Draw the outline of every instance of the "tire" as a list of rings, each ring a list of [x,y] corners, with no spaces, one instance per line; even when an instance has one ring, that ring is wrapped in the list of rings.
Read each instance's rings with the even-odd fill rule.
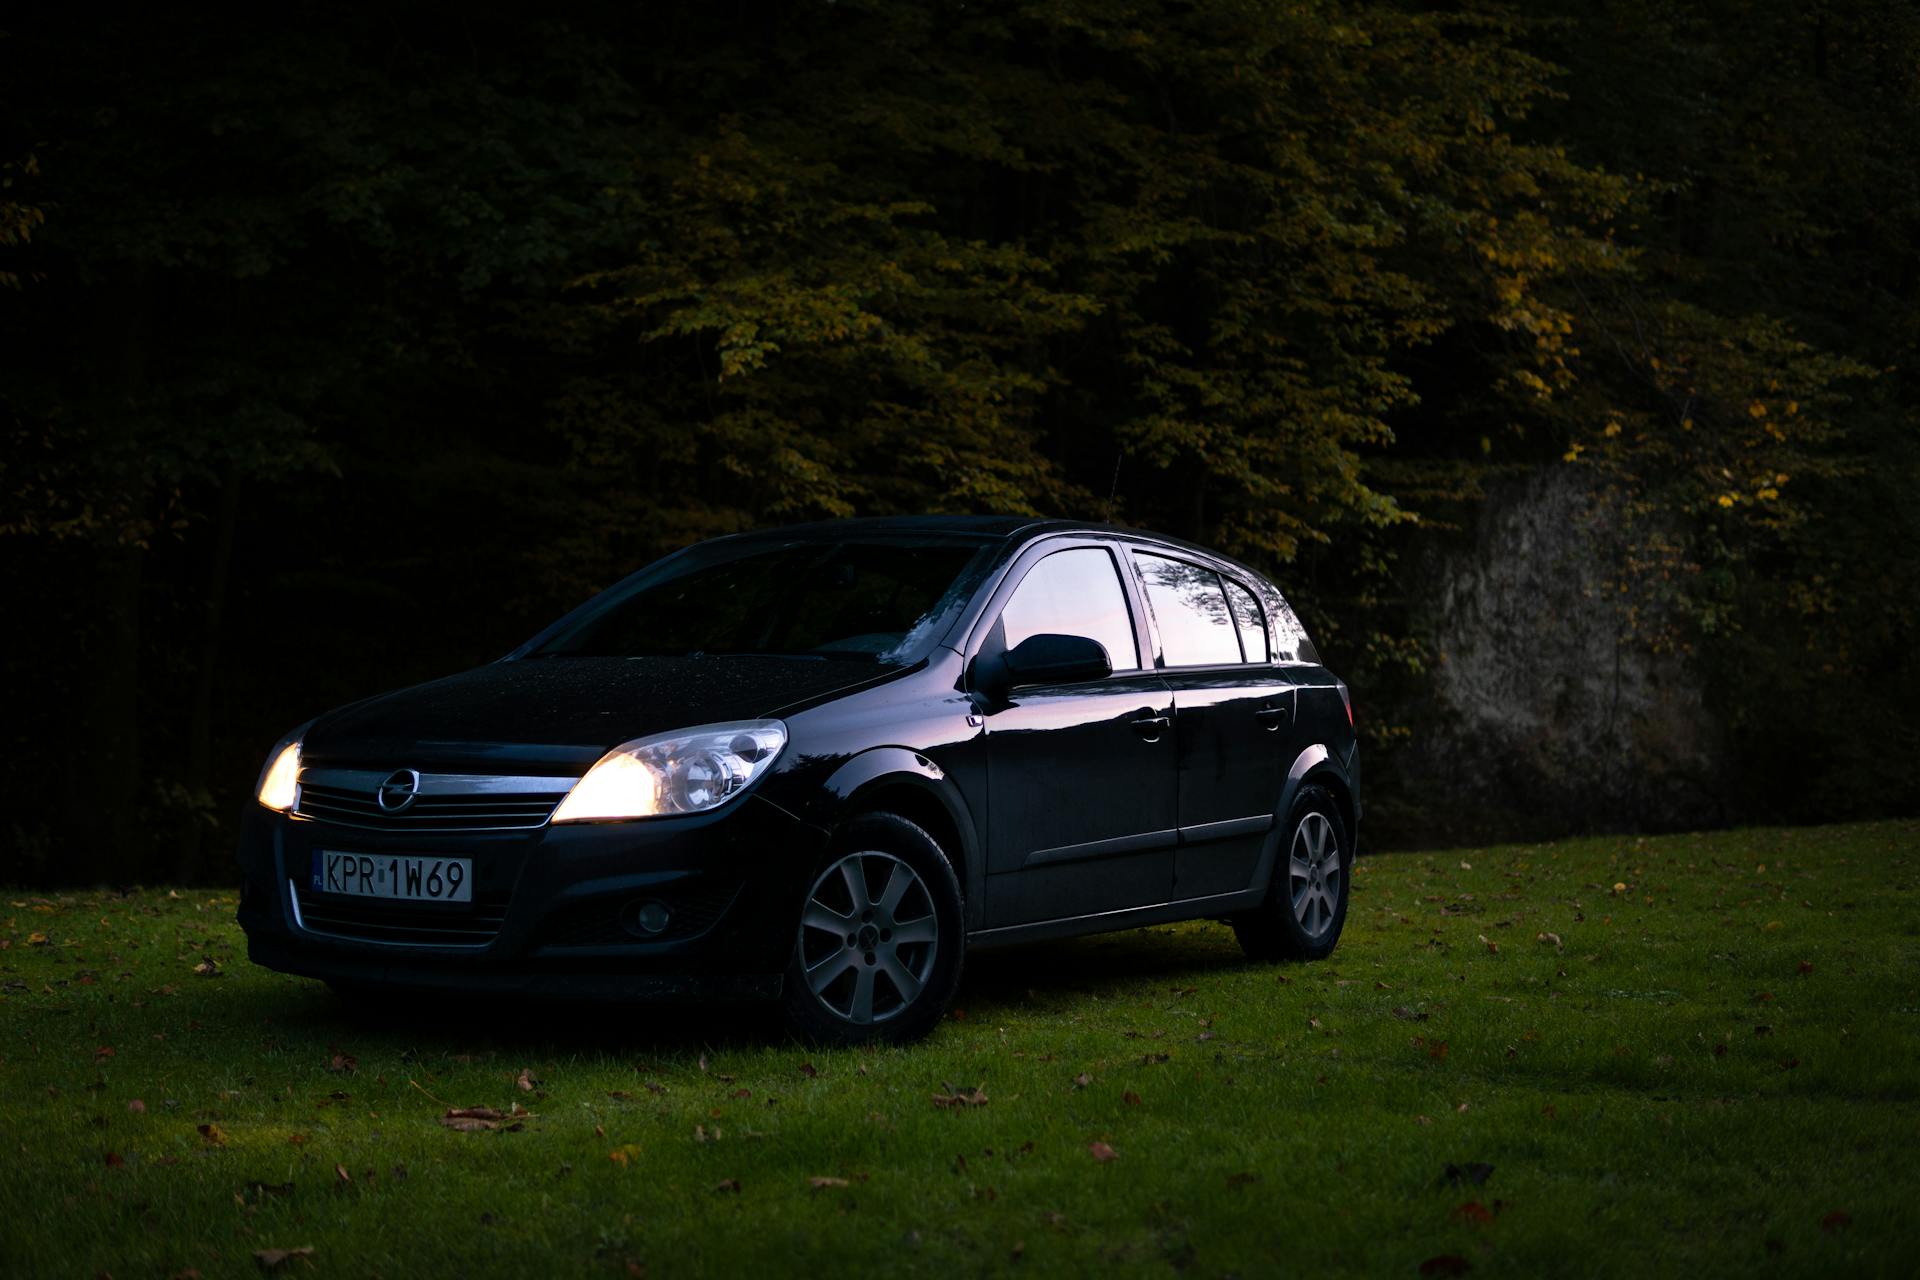
[[[1320,960],[1334,951],[1347,916],[1354,848],[1334,796],[1324,787],[1308,784],[1300,789],[1283,830],[1266,899],[1256,908],[1233,918],[1231,922],[1245,954],[1254,961]]]
[[[943,1017],[959,985],[964,962],[965,937],[961,890],[952,865],[938,843],[920,827],[892,813],[871,813],[851,820],[813,871],[796,912],[796,938],[784,980],[780,1008],[787,1030],[807,1042],[828,1046],[907,1042],[925,1036]]]

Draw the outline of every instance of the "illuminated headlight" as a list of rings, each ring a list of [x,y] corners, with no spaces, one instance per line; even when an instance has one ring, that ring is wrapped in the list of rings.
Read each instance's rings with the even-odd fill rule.
[[[282,739],[271,751],[257,783],[256,796],[259,803],[268,809],[280,812],[291,811],[297,800],[298,779],[301,763],[301,739],[307,726],[303,725]]]
[[[632,741],[610,751],[577,782],[551,818],[554,823],[608,821],[697,813],[714,809],[729,801],[771,766],[787,742],[786,726],[775,719],[700,726]]]

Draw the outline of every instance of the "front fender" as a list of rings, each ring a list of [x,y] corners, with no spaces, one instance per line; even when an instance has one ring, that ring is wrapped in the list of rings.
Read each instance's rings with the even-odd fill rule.
[[[940,806],[957,841],[960,878],[965,893],[970,929],[978,923],[971,918],[984,901],[985,859],[979,850],[979,832],[969,805],[956,784],[940,766],[923,753],[901,746],[882,746],[868,749],[842,762],[818,789],[802,818],[818,826],[830,829],[844,814],[858,807],[863,798],[883,788],[909,786]]]

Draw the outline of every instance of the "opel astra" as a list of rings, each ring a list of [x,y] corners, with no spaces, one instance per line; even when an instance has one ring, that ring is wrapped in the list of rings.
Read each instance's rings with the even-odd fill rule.
[[[1333,951],[1347,912],[1362,800],[1349,690],[1325,668],[1281,591],[1239,562],[1164,536],[1055,520],[934,517],[840,521],[719,538],[670,554],[582,605],[501,659],[467,672],[345,706],[294,730],[270,752],[242,825],[240,918],[255,963],[325,981],[348,996],[480,993],[624,1000],[771,1000],[795,1034],[828,1044],[907,1040],[929,1031],[952,1001],[968,950],[1197,918],[1225,920],[1253,960],[1320,959]]]

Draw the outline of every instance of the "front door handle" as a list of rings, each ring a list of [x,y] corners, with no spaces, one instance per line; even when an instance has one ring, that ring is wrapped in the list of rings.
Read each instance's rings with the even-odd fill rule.
[[[1147,741],[1157,741],[1171,723],[1170,718],[1165,715],[1148,714],[1136,717],[1129,721],[1130,726]]]
[[[1255,714],[1263,723],[1263,727],[1269,731],[1277,731],[1286,721],[1290,711],[1284,706],[1270,706],[1259,709]]]

